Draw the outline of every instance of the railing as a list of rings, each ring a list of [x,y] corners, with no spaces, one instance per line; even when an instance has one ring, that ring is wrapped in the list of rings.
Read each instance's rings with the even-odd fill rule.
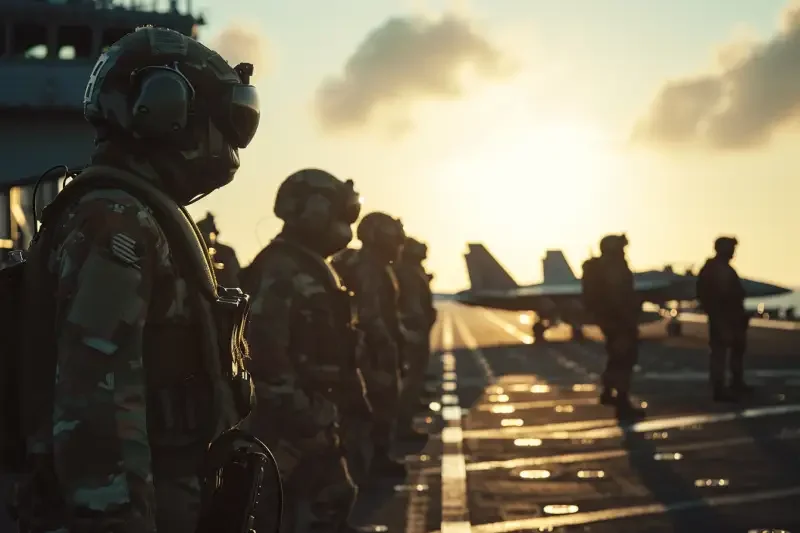
[[[93,7],[96,9],[121,9],[133,11],[165,13],[175,13],[187,15],[193,14],[193,0],[77,0],[50,0],[45,3],[64,6],[80,8]],[[0,6],[29,6],[42,5],[34,0],[0,0]]]
[[[93,2],[98,9],[124,9],[134,11],[173,13],[192,14],[193,8],[193,4],[192,0],[184,0],[180,2],[177,0],[95,0]]]

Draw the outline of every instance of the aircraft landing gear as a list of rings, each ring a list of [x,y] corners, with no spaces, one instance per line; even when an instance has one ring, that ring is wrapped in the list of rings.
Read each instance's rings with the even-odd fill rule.
[[[673,318],[668,321],[666,329],[668,337],[680,337],[682,334],[682,324],[677,318]]]
[[[532,329],[533,337],[535,342],[541,342],[545,341],[544,334],[548,326],[541,320],[534,323]]]

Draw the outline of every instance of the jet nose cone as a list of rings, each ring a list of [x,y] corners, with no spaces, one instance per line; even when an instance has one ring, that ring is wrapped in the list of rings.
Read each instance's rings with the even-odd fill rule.
[[[452,298],[455,301],[464,304],[473,304],[473,295],[471,289],[465,289],[467,290],[462,290],[454,294]]]

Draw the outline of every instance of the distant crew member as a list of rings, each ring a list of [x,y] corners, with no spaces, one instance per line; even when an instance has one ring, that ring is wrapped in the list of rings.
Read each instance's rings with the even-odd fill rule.
[[[641,302],[635,291],[633,274],[626,261],[625,251],[628,241],[625,234],[604,236],[600,242],[601,257],[587,259],[583,266],[583,295],[587,310],[594,318],[606,339],[607,365],[602,377],[603,389],[600,398],[601,404],[614,406],[619,417],[641,416],[645,412],[632,404],[629,395],[633,369],[638,357],[638,327]]]
[[[197,223],[197,225],[201,232],[214,262],[216,278],[219,284],[224,287],[240,287],[239,278],[240,265],[233,248],[217,241],[220,233],[215,223],[214,214],[207,212],[206,217]]]
[[[401,257],[405,239],[404,229],[400,221],[384,213],[373,212],[366,215],[358,225],[357,236],[363,246],[354,252],[346,251],[332,259],[333,266],[343,279],[347,288],[353,291],[358,315],[358,325],[365,334],[364,376],[367,388],[367,395],[374,412],[373,440],[374,450],[371,473],[380,476],[406,476],[405,466],[391,457],[391,450],[394,444],[401,385],[400,373],[402,364],[403,340],[398,305],[399,292],[396,276],[391,265]]]
[[[716,255],[708,260],[699,272],[697,282],[697,296],[708,317],[710,354],[710,378],[714,400],[725,402],[735,401],[752,390],[744,381],[744,368],[743,359],[746,346],[746,337],[749,320],[744,308],[745,290],[738,275],[730,263],[734,256],[738,241],[732,237],[719,237],[714,244]],[[731,372],[730,388],[726,384],[726,358]]]
[[[403,359],[407,365],[398,423],[398,434],[411,437],[422,436],[412,431],[412,420],[420,406],[420,400],[430,356],[430,334],[436,319],[437,312],[433,304],[429,275],[421,264],[427,257],[427,245],[413,238],[407,236],[401,259],[394,267],[399,286],[399,301],[400,319],[406,334]]]
[[[274,206],[274,214],[284,222],[283,229],[256,257],[248,270],[242,286],[254,296],[248,338],[252,348],[250,361],[258,402],[251,422],[254,433],[265,441],[274,452],[285,483],[287,531],[298,533],[344,533],[357,492],[348,472],[340,431],[341,398],[344,393],[361,386],[354,372],[345,375],[356,355],[358,339],[349,297],[325,258],[345,248],[352,238],[351,226],[358,219],[361,203],[351,180],[343,181],[322,169],[303,169],[289,176],[279,187]],[[262,515],[257,531],[268,531],[268,517]]]

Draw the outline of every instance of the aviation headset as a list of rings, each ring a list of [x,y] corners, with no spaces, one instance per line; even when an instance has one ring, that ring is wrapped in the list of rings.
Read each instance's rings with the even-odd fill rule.
[[[354,189],[354,181],[349,179],[343,182],[326,171],[312,168],[300,170],[287,178],[279,187],[274,206],[275,215],[286,222],[301,224],[308,232],[322,232],[336,219],[351,225],[356,222],[360,214],[361,206],[360,196]]]
[[[257,92],[250,82],[253,71],[253,64],[241,63],[232,68],[216,53],[197,42],[177,32],[163,28],[143,27],[122,38],[99,58],[92,71],[84,93],[84,113],[88,121],[100,129],[124,130],[135,138],[158,143],[165,143],[183,149],[191,148],[194,128],[203,126],[192,122],[197,119],[211,119],[226,141],[238,148],[245,148],[252,140],[256,132],[260,116]],[[198,100],[195,86],[181,70],[180,63],[204,65],[194,71],[198,78],[211,83],[204,98]],[[223,139],[210,139],[212,144]],[[112,98],[119,94],[126,98]],[[110,82],[113,87],[103,87]],[[132,69],[138,63],[143,66]],[[129,71],[126,81],[124,74]]]
[[[400,219],[396,219],[387,214],[380,212],[372,212],[364,217],[358,227],[357,234],[358,239],[363,243],[376,246],[391,245],[392,247],[404,245],[405,239],[405,233],[403,225]]]

